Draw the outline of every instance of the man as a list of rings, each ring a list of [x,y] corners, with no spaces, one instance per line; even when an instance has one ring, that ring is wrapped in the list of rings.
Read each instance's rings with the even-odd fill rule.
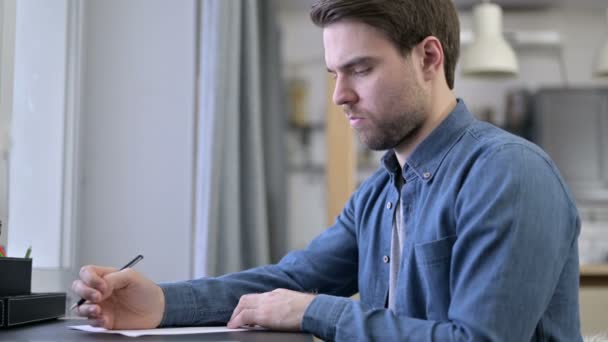
[[[325,339],[342,341],[375,340],[449,341],[456,340],[523,341],[581,341],[578,310],[578,262],[577,239],[580,223],[575,205],[553,163],[537,146],[475,119],[461,100],[457,100],[452,92],[459,49],[459,22],[452,0],[319,0],[312,8],[311,19],[322,28],[327,69],[337,79],[333,99],[341,107],[363,143],[375,150],[388,150],[379,169],[351,197],[335,224],[310,243],[305,250],[290,253],[278,263],[220,277],[157,285],[132,270],[119,271],[95,266],[84,266],[72,289],[88,301],[78,309],[80,314],[98,320],[97,324],[109,328],[147,328],[160,326],[226,323],[233,328],[253,323],[276,330],[304,330]],[[348,298],[359,291],[359,302]]]

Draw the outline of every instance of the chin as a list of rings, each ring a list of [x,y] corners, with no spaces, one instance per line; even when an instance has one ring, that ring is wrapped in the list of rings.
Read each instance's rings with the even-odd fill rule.
[[[384,151],[392,148],[394,147],[382,142],[370,142],[363,139],[360,139],[361,143],[367,147],[369,149],[375,151]]]

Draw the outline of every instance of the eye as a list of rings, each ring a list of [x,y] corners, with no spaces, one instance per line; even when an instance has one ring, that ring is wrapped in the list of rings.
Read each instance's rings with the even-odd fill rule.
[[[353,70],[353,74],[357,76],[363,76],[367,74],[371,71],[372,68],[371,67],[368,67],[364,68],[358,68]]]

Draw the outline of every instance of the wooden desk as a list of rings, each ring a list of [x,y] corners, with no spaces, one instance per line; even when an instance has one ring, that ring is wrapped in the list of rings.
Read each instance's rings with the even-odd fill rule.
[[[260,331],[204,334],[154,336],[144,336],[136,338],[115,334],[109,334],[89,333],[66,328],[71,325],[79,325],[86,324],[86,321],[80,320],[54,320],[30,325],[21,326],[0,330],[0,341],[7,341],[94,341],[202,341],[213,341],[278,342],[288,341],[292,342],[313,342],[312,335],[300,333],[291,333]]]

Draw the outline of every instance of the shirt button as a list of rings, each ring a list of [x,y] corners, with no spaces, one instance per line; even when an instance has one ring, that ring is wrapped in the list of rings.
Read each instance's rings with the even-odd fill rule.
[[[430,172],[427,172],[423,173],[423,178],[425,179],[429,179],[431,177],[431,173]]]
[[[390,259],[389,256],[385,255],[383,257],[383,262],[385,263],[389,263]]]
[[[392,207],[392,202],[388,202],[386,206],[386,208],[390,210]]]

